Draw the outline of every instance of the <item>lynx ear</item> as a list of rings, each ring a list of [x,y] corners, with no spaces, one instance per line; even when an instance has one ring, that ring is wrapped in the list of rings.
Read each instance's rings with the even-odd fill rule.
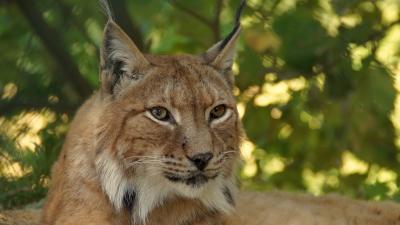
[[[238,40],[239,35],[242,29],[242,25],[240,23],[240,17],[244,7],[246,4],[247,0],[243,0],[240,4],[237,9],[235,17],[235,25],[233,31],[224,39],[213,46],[208,50],[199,56],[204,58],[206,62],[217,70],[218,70],[221,75],[232,89],[234,86],[234,75],[232,71],[232,67],[236,49],[236,44]]]
[[[104,30],[100,48],[100,72],[99,79],[102,84],[102,91],[109,93],[114,93],[116,88],[117,87],[121,88],[125,83],[140,79],[143,75],[145,70],[150,64],[145,58],[132,41],[118,25],[114,21],[109,20]]]

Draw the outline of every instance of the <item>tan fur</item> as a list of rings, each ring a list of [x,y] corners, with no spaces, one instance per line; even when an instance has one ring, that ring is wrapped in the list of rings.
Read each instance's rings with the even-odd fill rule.
[[[315,197],[311,195],[287,193],[288,192],[267,192],[263,193],[251,192],[240,192],[237,199],[238,203],[237,209],[233,216],[222,216],[221,220],[222,224],[231,225],[295,225],[308,225],[312,224],[321,225],[339,225],[343,224],[350,225],[396,225],[400,224],[400,205],[390,202],[368,202],[356,200],[352,200],[338,195],[329,195],[321,197]],[[6,211],[0,214],[0,224],[38,224],[40,210],[18,210],[14,211]],[[185,202],[181,202],[175,205],[175,202],[171,202],[171,206],[179,207]],[[179,210],[171,210],[175,217],[179,217]],[[173,217],[162,215],[160,217],[172,219]],[[174,222],[165,220],[167,225]],[[167,211],[159,211],[162,213]],[[157,224],[156,222],[151,224]]]
[[[176,184],[166,179],[160,174],[163,166],[168,171],[192,169],[186,156],[206,151],[213,151],[215,157],[211,162],[210,174],[214,175],[213,169],[221,168],[217,170],[220,174],[215,180],[210,180],[208,185],[226,184],[232,188],[233,166],[239,151],[238,147],[242,131],[234,100],[230,94],[230,89],[211,68],[201,68],[191,56],[174,56],[156,57],[148,56],[149,61],[160,66],[149,69],[144,79],[138,84],[121,84],[129,87],[117,96],[104,96],[103,91],[86,102],[78,112],[67,136],[66,142],[52,173],[52,185],[45,211],[44,224],[58,224],[87,224],[94,223],[130,224],[128,213],[121,205],[126,183],[134,188],[136,180],[142,179],[157,182],[143,188],[151,188],[158,184],[169,192],[155,200],[154,207],[163,204],[170,207],[158,207],[157,214],[166,216],[158,219],[154,212],[148,216],[149,224],[160,219],[167,222],[169,216],[175,220],[169,224],[176,224],[177,217],[184,221],[195,220],[195,218],[213,215],[213,207],[219,209],[221,203],[212,203],[219,197],[217,192],[214,199],[208,199],[209,203],[203,201],[212,189],[206,187],[191,196],[191,190],[186,187],[188,193],[182,194],[173,190],[184,184]],[[145,116],[149,109],[160,104],[179,113],[181,126],[173,128],[163,126]],[[212,128],[206,125],[205,110],[222,102],[229,108],[231,117]],[[186,215],[179,213],[179,217],[170,212],[163,212],[162,208],[178,207],[180,204],[185,211],[193,212]],[[147,158],[132,168],[128,165],[140,161],[139,156],[158,157],[170,164],[152,163],[152,158]],[[112,191],[108,193],[114,195],[109,199],[105,194],[106,190],[100,183],[106,179]],[[186,136],[189,140],[184,150],[181,145]],[[228,158],[224,152],[235,151],[230,153]],[[139,214],[138,219],[147,215]],[[145,202],[150,199],[138,199]],[[225,205],[220,210],[227,210]],[[149,193],[154,196],[159,193]],[[198,101],[205,97],[205,101]],[[188,201],[192,196],[194,200]]]
[[[250,225],[345,225],[400,225],[400,205],[393,202],[369,202],[357,200],[353,200],[335,194],[331,194],[326,196],[316,197],[310,194],[298,194],[276,191],[263,193],[253,192],[240,192],[237,199],[238,204],[237,209],[237,214],[233,217],[228,216],[223,218],[222,224],[237,225],[247,224]]]
[[[333,214],[323,214],[330,210],[340,213],[345,209],[361,208],[374,213],[375,205],[338,198],[327,197],[318,200],[308,197],[291,196],[287,198],[279,193],[257,198],[253,193],[243,193],[236,199],[238,211],[234,212],[234,198],[237,192],[234,180],[235,167],[240,155],[239,148],[244,134],[231,90],[234,82],[231,69],[235,47],[241,28],[240,23],[235,23],[235,29],[227,39],[218,43],[200,56],[184,55],[176,56],[142,55],[129,38],[113,21],[109,21],[104,30],[101,46],[100,80],[102,85],[100,91],[89,99],[78,111],[69,131],[61,154],[52,171],[51,189],[43,213],[42,224],[162,224],[166,225],[187,224],[196,225],[243,224],[275,224],[274,214],[283,214],[291,222],[286,224],[305,224],[298,221],[316,221],[308,224],[330,224],[318,223],[328,215],[333,218],[324,221],[334,221]],[[196,168],[193,157],[210,152],[212,156],[204,170]],[[164,107],[172,117],[165,121],[155,118],[150,112],[155,107]],[[388,210],[390,203],[376,204],[386,221],[394,221]],[[227,108],[223,116],[213,119],[210,114],[211,109],[222,104]],[[313,202],[310,211],[301,210],[299,206],[307,203],[310,198]],[[396,221],[400,210],[393,208]],[[344,217],[343,221],[359,217]],[[374,221],[385,222],[377,216]],[[330,209],[318,209],[323,205]],[[373,214],[365,213],[366,219]]]
[[[43,224],[218,224],[221,213],[230,213],[234,209],[228,197],[235,195],[234,168],[239,156],[239,146],[243,136],[242,124],[239,119],[234,98],[231,93],[231,64],[221,66],[219,61],[232,62],[234,52],[226,50],[219,53],[212,49],[202,56],[181,55],[175,56],[142,55],[122,30],[114,22],[109,21],[104,32],[101,49],[100,79],[102,87],[99,93],[94,95],[81,107],[72,123],[59,159],[52,169],[52,186],[44,212]],[[190,159],[197,155],[208,152],[213,156],[204,171],[199,171]],[[157,120],[149,111],[155,107],[163,107],[168,110],[173,119],[166,121]],[[213,108],[222,104],[226,107],[226,113],[220,118],[212,119],[209,114]],[[234,46],[241,28],[236,33],[225,46],[229,47]],[[125,203],[127,194],[132,193],[134,204],[130,206]],[[190,178],[201,173],[202,179],[191,184]],[[211,53],[216,55],[217,60],[204,56]]]

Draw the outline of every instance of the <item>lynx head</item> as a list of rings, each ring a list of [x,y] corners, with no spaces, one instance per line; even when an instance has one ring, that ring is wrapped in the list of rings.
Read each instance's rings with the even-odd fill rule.
[[[98,98],[101,103],[101,113],[94,131],[95,141],[95,165],[104,191],[117,210],[127,207],[132,213],[134,218],[145,220],[147,214],[155,207],[172,198],[192,199],[210,209],[228,212],[234,206],[232,195],[235,190],[234,173],[236,163],[240,157],[239,145],[244,135],[236,107],[235,99],[231,93],[234,83],[234,76],[231,69],[235,52],[235,47],[242,27],[239,22],[239,18],[246,1],[241,2],[236,14],[234,30],[227,37],[199,56],[187,55],[172,56],[168,55],[143,55],[129,38],[114,21],[106,0],[102,0],[102,4],[109,20],[105,28],[101,43],[101,53],[100,74],[101,88]]]

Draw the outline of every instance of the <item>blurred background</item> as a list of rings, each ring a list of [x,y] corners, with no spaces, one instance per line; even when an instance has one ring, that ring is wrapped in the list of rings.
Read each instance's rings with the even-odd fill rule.
[[[233,67],[236,77],[236,87],[232,90],[238,101],[237,106],[249,137],[242,149],[244,160],[238,172],[238,182],[241,189],[260,190],[284,190],[296,192],[309,192],[319,196],[333,191],[357,199],[400,201],[399,185],[400,161],[400,70],[400,0],[250,0],[242,16],[243,31],[238,46],[237,57]],[[49,188],[51,166],[57,158],[70,123],[78,106],[98,89],[99,44],[106,21],[96,0],[0,0],[0,209],[41,207]],[[233,17],[240,0],[111,0],[117,22],[133,40],[142,52],[158,54],[200,54],[230,33],[233,28]]]

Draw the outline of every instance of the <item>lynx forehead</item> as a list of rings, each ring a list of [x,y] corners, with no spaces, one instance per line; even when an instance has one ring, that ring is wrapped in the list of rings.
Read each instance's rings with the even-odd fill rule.
[[[232,67],[236,44],[242,27],[238,21],[246,1],[241,3],[236,13],[233,31],[224,39],[199,56],[187,55],[172,56],[143,55],[115,22],[111,11],[106,0],[100,0],[102,7],[109,20],[104,30],[100,48],[100,60],[99,79],[101,83],[101,90],[85,103],[78,112],[72,124],[60,157],[52,171],[52,186],[44,215],[44,224],[67,223],[75,218],[85,218],[87,223],[97,222],[101,224],[219,224],[218,219],[222,214],[231,212],[235,206],[234,196],[236,191],[234,173],[236,163],[240,157],[239,146],[244,134],[238,114],[234,97],[231,93],[234,83]],[[86,216],[98,211],[102,216]],[[56,215],[51,212],[59,208],[62,212]]]

